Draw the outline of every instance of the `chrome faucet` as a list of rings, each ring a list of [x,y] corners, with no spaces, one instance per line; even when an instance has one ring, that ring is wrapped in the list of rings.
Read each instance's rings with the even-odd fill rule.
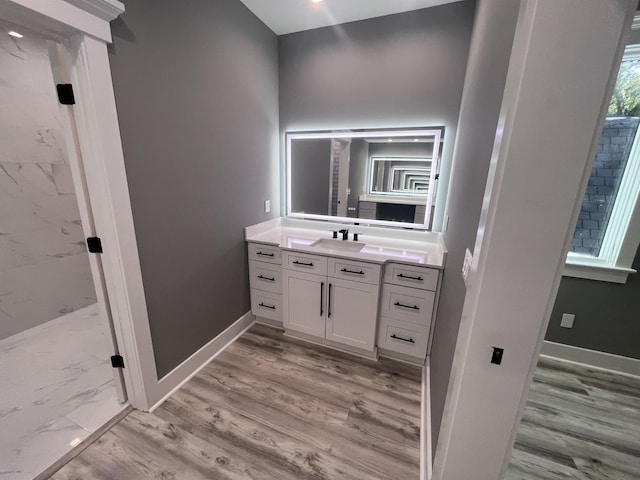
[[[343,229],[338,231],[338,232],[342,234],[342,240],[348,240],[349,229]]]

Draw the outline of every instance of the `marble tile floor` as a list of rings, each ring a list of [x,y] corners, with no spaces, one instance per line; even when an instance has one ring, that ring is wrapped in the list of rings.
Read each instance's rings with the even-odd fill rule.
[[[95,304],[7,338],[0,341],[0,480],[30,480],[65,454],[124,408],[117,400],[107,349],[106,324]]]
[[[640,378],[616,374],[543,357],[538,363],[505,480],[640,480]]]

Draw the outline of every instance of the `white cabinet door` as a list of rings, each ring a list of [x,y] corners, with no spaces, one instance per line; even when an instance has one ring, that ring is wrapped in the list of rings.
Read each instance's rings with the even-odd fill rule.
[[[325,325],[327,280],[325,276],[311,274],[307,273],[283,270],[284,283],[283,287],[285,306],[283,310],[283,324],[285,328],[322,338],[325,334]]]
[[[326,327],[326,339],[362,349],[373,350],[375,345],[375,339],[379,286],[375,285],[332,278],[328,278],[329,287],[326,294],[328,299]]]

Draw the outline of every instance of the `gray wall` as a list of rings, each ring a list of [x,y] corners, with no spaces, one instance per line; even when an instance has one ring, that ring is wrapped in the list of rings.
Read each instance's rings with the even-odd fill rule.
[[[441,185],[448,185],[453,147],[467,59],[475,2],[467,1],[331,27],[279,36],[280,105],[280,131],[380,127],[395,127],[445,125],[446,129],[441,174]],[[439,202],[434,227],[438,230],[445,203]],[[441,191],[440,199],[446,198],[446,192]]]
[[[638,343],[640,336],[640,278],[637,273],[629,276],[626,284],[618,284],[566,277],[562,279],[546,335],[545,340],[640,359],[640,347]],[[560,328],[562,313],[571,313],[577,315],[572,329]],[[640,271],[640,249],[639,247],[632,268]]]
[[[268,219],[274,214],[263,214],[263,200],[272,199],[272,212],[279,212],[278,102],[277,37],[237,0],[128,0],[125,15],[111,24],[114,40],[110,56],[128,180],[158,374],[162,377],[250,309],[246,249],[243,239],[243,227]]]
[[[291,179],[292,211],[325,215],[329,214],[328,208],[330,180],[330,171],[332,144],[331,139],[300,139],[292,141],[291,150]]]
[[[58,102],[45,37],[21,27],[0,21],[0,340],[95,303],[96,298],[70,165],[66,154],[62,112]],[[23,32],[24,38],[18,40],[5,33],[13,29]]]
[[[451,368],[457,340],[466,289],[460,273],[466,247],[473,251],[497,125],[519,7],[519,3],[511,0],[479,0],[472,40],[464,96],[461,109],[454,155],[454,163],[447,208],[450,223],[444,237],[448,252],[435,327],[431,361],[431,377],[433,452],[435,451],[451,374]]]

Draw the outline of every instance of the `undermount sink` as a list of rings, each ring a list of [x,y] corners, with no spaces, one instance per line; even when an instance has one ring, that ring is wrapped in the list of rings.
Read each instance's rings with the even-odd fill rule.
[[[337,250],[351,252],[359,252],[365,245],[365,243],[353,241],[346,240],[332,239],[323,238],[311,244],[311,247],[316,247],[334,250]]]

